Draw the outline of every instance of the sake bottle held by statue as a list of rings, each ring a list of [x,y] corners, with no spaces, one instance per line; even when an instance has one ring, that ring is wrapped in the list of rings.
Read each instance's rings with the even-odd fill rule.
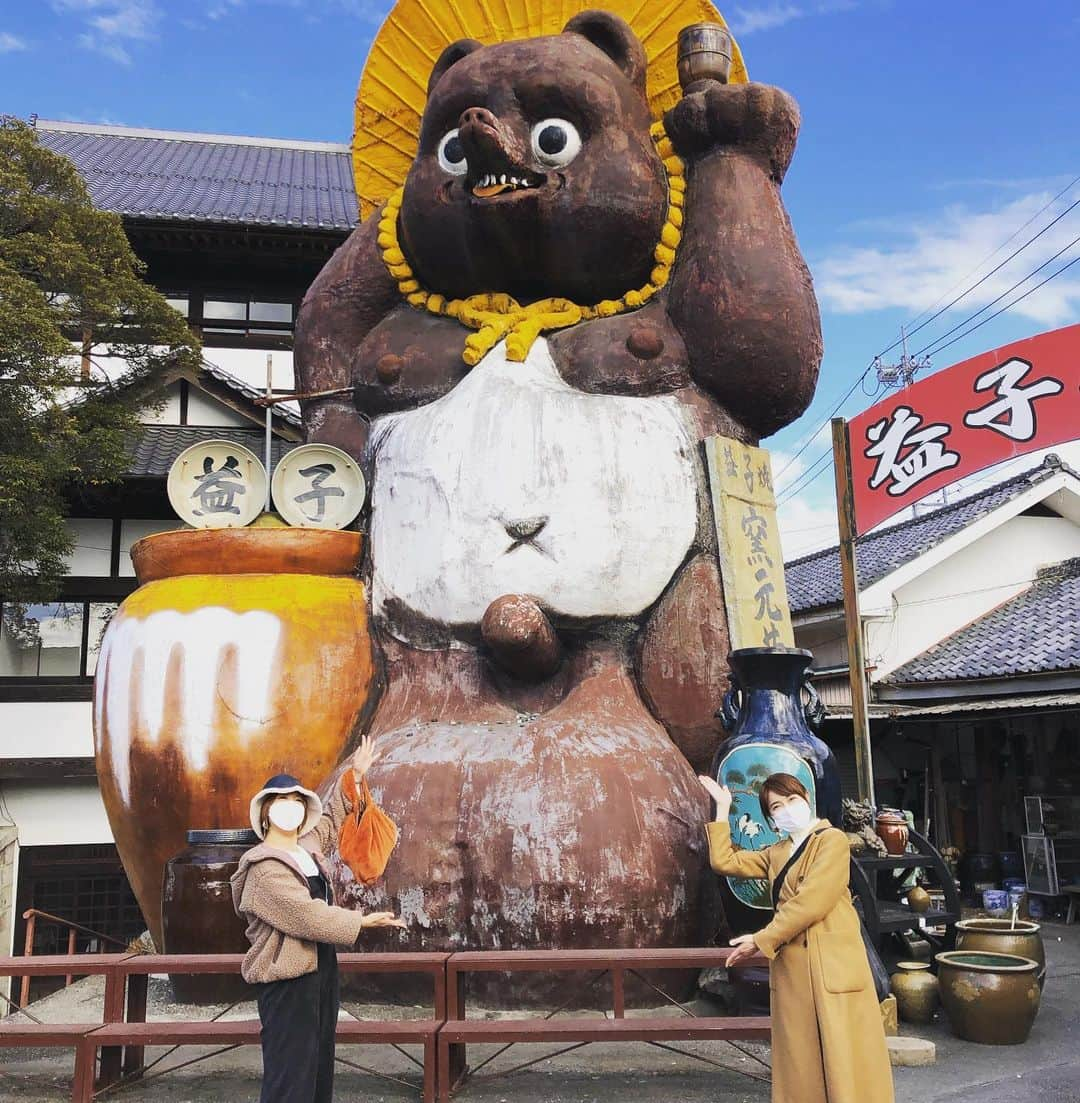
[[[759,787],[769,775],[780,772],[791,774],[806,787],[817,816],[839,827],[841,823],[841,791],[838,768],[830,747],[814,733],[826,713],[807,676],[813,653],[803,649],[760,647],[735,650],[729,657],[731,684],[718,715],[730,735],[718,748],[710,772],[716,781],[730,789],[733,797],[729,818],[734,846],[759,851],[783,838],[760,810]],[[727,919],[735,934],[758,930],[769,921],[772,909],[769,881],[721,877],[721,894]]]

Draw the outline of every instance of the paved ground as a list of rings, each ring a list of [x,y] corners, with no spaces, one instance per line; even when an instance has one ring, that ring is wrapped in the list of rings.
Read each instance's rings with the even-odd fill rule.
[[[1080,1103],[1080,927],[1046,923],[1044,929],[1048,961],[1048,979],[1040,1015],[1029,1043],[1018,1047],[983,1047],[957,1041],[942,1022],[912,1032],[937,1043],[938,1062],[927,1069],[895,1069],[896,1103]],[[633,1045],[589,1047],[507,1078],[474,1079],[461,1097],[463,1103],[566,1103],[718,1103],[768,1103],[769,1085],[753,1078],[765,1072],[760,1061],[769,1057],[767,1047],[747,1047],[759,1060],[719,1045],[686,1046],[730,1067],[723,1071],[665,1051]],[[104,1096],[129,1103],[245,1103],[258,1099],[259,1057],[256,1049],[247,1047]],[[0,1051],[0,1099],[16,1103],[52,1103],[68,1099],[72,1059],[57,1052]],[[375,1078],[369,1074],[340,1067],[335,1095],[337,1101],[363,1100],[367,1103],[401,1103],[417,1099],[415,1088]],[[91,978],[34,1006],[51,1021],[89,1021],[100,1014],[100,984]],[[416,1083],[415,1069],[390,1049],[359,1047],[341,1051],[342,1056]],[[505,1053],[487,1069],[505,1069],[545,1052],[540,1046]],[[163,983],[155,986],[151,1017],[163,1016],[167,989]],[[164,1059],[162,1069],[204,1051],[186,1050]],[[490,1048],[470,1049],[470,1062],[475,1066]],[[235,1017],[254,1016],[253,1007],[240,1007]],[[375,1009],[355,1007],[357,1014],[374,1017]]]

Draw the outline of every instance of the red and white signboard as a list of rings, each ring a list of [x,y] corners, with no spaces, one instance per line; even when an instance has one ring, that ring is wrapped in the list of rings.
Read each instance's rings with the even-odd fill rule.
[[[992,350],[943,370],[884,399],[850,421],[848,427],[857,533],[862,533],[929,494],[961,478],[1011,458],[1080,437],[1080,325],[1073,325]]]

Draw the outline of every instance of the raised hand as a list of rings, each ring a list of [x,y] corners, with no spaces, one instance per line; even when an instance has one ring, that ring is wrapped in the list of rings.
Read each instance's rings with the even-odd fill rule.
[[[782,180],[792,157],[800,122],[798,107],[790,96],[778,88],[758,83],[724,85],[712,81],[706,88],[686,95],[665,115],[665,126],[677,152],[684,157],[700,156],[718,149],[726,149],[743,153],[757,161],[765,171],[777,181]]]
[[[377,750],[369,735],[364,735],[361,740],[361,744],[354,753],[351,764],[355,775],[358,780],[364,776],[374,763],[378,761],[381,756],[381,752]]]
[[[716,822],[723,822],[728,817],[733,799],[730,789],[717,783],[714,779],[705,775],[699,775],[698,780],[716,804],[716,813],[715,818]]]

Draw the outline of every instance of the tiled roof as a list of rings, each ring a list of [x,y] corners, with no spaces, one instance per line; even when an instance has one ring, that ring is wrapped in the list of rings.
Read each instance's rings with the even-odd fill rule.
[[[1031,485],[1067,468],[1056,456],[1050,455],[1042,464],[933,512],[860,537],[856,543],[856,551],[859,585],[864,588],[878,581],[904,564],[913,560],[1028,489]],[[833,547],[789,561],[784,567],[790,608],[793,613],[830,606],[842,602],[842,588],[838,548]]]
[[[258,226],[351,230],[357,223],[358,211],[349,146],[338,144],[194,134],[38,120],[36,130],[41,144],[69,158],[84,177],[96,207],[131,217]]]
[[[131,477],[154,478],[165,477],[174,461],[184,449],[205,440],[222,439],[244,445],[261,458],[264,454],[265,438],[263,431],[256,429],[244,429],[163,425],[147,425],[142,428],[140,435],[133,446],[127,475]],[[275,465],[286,454],[300,443],[276,437],[272,439],[272,458]]]
[[[263,397],[265,392],[222,368],[204,359],[201,366],[203,371],[210,376],[251,401]],[[295,410],[291,409],[284,403],[278,403],[273,406],[274,415],[291,424],[297,426],[301,426],[301,417]]]
[[[882,681],[903,684],[992,678],[1080,670],[1080,557],[1042,569],[1032,586],[891,673]]]

